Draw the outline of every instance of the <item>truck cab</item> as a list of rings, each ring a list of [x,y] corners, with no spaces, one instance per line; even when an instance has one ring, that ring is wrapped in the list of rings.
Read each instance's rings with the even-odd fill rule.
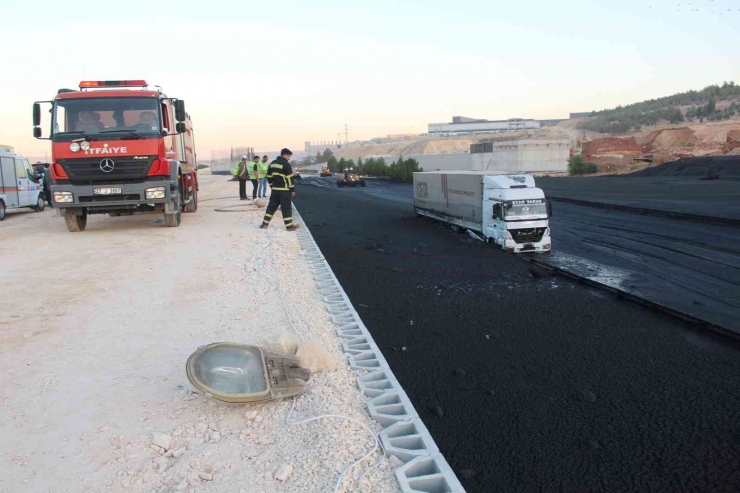
[[[8,209],[30,208],[37,212],[43,211],[45,207],[43,184],[41,176],[32,169],[28,159],[15,153],[13,147],[0,145],[0,221],[4,220]]]
[[[493,175],[485,176],[483,182],[483,232],[485,237],[505,250],[512,252],[545,252],[551,249],[549,222],[549,204],[546,200],[543,191],[535,186],[534,178],[530,175]]]
[[[34,103],[34,137],[42,139],[41,104],[49,104],[51,117],[48,139],[52,141],[51,194],[53,205],[66,220],[70,232],[84,231],[89,214],[107,214],[115,216],[137,212],[163,212],[165,226],[179,227],[182,212],[196,212],[198,187],[193,127],[182,100],[168,97],[159,90],[149,90],[145,80],[121,80],[117,81],[82,81],[78,90],[60,89],[54,100]]]

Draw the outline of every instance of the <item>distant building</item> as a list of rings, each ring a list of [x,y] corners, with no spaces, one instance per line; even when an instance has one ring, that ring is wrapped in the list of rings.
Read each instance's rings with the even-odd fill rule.
[[[304,152],[308,155],[314,156],[318,153],[323,153],[327,149],[334,152],[342,148],[342,143],[335,141],[325,141],[315,142],[305,141]]]
[[[468,133],[491,132],[503,132],[539,129],[541,125],[538,121],[531,119],[513,118],[506,120],[493,121],[476,119],[459,116],[454,116],[452,123],[432,123],[428,124],[428,134],[457,134]]]

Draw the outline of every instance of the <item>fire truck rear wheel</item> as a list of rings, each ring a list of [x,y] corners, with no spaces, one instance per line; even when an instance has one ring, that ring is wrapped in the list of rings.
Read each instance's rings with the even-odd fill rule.
[[[43,196],[39,195],[37,199],[37,204],[32,209],[36,212],[43,212],[45,208],[45,201]]]
[[[189,213],[196,212],[198,207],[198,203],[197,190],[194,188],[191,202],[187,203],[184,208],[184,211]]]
[[[82,213],[84,214],[78,216],[74,214],[66,213],[65,218],[68,229],[71,232],[81,232],[86,229],[87,217],[87,213]]]

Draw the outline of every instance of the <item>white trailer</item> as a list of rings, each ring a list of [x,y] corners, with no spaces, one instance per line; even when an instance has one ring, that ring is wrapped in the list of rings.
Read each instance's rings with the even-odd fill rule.
[[[43,183],[38,174],[33,171],[27,158],[15,154],[13,147],[0,145],[0,221],[5,219],[7,209],[13,209],[29,207],[38,212],[43,211],[45,206],[43,191]]]
[[[454,229],[467,229],[482,235],[485,239],[510,252],[547,252],[551,250],[551,244],[549,224],[550,205],[546,200],[543,191],[535,186],[534,178],[528,174],[505,174],[481,171],[414,172],[414,205],[417,216],[425,216],[451,224]]]

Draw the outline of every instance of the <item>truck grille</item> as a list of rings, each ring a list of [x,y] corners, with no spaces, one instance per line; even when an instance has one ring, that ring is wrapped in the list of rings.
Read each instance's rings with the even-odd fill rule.
[[[542,238],[546,230],[545,226],[538,228],[533,228],[515,229],[509,230],[510,233],[515,242],[519,244],[524,243],[532,243],[539,242]]]
[[[144,181],[155,158],[149,156],[146,160],[142,159],[135,160],[129,156],[117,156],[109,158],[114,162],[113,170],[105,173],[101,168],[101,161],[106,158],[99,157],[83,159],[63,159],[57,160],[67,174],[71,183],[76,184],[85,184],[111,182],[120,183]]]
[[[107,202],[130,201],[137,201],[141,199],[140,194],[127,194],[123,195],[112,195],[90,196],[79,196],[79,202],[84,203],[96,203]]]

